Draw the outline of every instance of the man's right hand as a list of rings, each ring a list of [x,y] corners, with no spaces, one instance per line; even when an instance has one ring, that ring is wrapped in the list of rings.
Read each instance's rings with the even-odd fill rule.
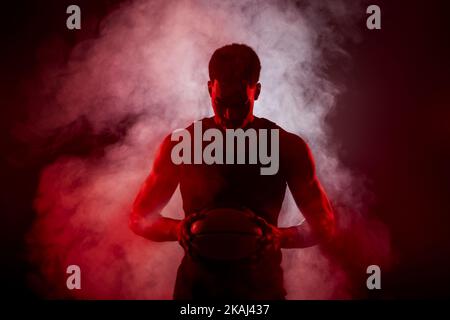
[[[132,213],[130,217],[129,224],[131,230],[135,233],[145,238],[150,240],[159,242],[166,241],[178,241],[178,232],[179,226],[182,221],[180,220],[164,217],[159,215],[153,219],[147,219],[137,214]]]
[[[185,251],[189,251],[190,244],[191,238],[191,229],[192,223],[198,219],[200,214],[196,213],[192,213],[192,214],[187,215],[184,219],[180,221],[176,228],[177,238],[178,241]]]

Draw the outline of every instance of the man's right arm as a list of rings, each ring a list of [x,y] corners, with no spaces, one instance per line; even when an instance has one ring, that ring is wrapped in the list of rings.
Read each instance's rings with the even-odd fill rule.
[[[162,217],[160,213],[175,191],[179,182],[177,166],[171,160],[171,141],[169,135],[164,140],[157,152],[151,172],[142,185],[135,199],[130,216],[129,223],[130,229],[137,234],[150,240],[155,241],[178,241],[178,232],[181,220]]]

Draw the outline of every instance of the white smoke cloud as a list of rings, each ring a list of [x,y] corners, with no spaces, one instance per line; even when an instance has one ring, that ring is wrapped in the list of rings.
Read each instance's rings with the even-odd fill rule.
[[[253,47],[261,59],[262,69],[261,73],[262,93],[255,105],[255,115],[273,120],[287,130],[301,135],[310,145],[316,160],[318,174],[332,200],[339,199],[341,205],[348,206],[358,213],[338,218],[343,227],[351,227],[355,221],[365,220],[361,213],[366,205],[361,198],[367,194],[362,180],[340,164],[335,148],[330,148],[330,138],[324,119],[333,107],[342,84],[335,84],[326,79],[320,68],[327,63],[324,53],[345,57],[341,41],[358,37],[351,23],[357,13],[364,13],[363,7],[343,1],[308,1],[297,4],[285,1],[280,4],[258,1],[152,1],[137,0],[127,2],[103,20],[100,38],[80,43],[74,48],[69,61],[63,69],[46,70],[42,93],[55,98],[40,107],[27,125],[38,135],[45,137],[56,129],[69,125],[81,117],[86,117],[95,132],[103,132],[131,114],[140,115],[122,140],[108,147],[102,157],[84,158],[64,157],[51,164],[43,171],[36,201],[38,216],[29,237],[31,258],[40,268],[40,273],[32,275],[32,280],[45,296],[64,297],[65,267],[70,264],[80,264],[83,276],[83,290],[73,294],[80,298],[170,299],[182,250],[176,243],[152,243],[136,236],[128,230],[128,212],[137,190],[149,171],[154,153],[163,136],[198,119],[212,114],[206,84],[208,78],[207,67],[210,56],[215,49],[229,43],[244,43]],[[346,274],[315,247],[304,250],[285,250],[283,264],[288,299],[302,299],[351,298]],[[298,224],[302,219],[290,195],[285,200],[280,220],[282,226]],[[178,190],[163,214],[173,217],[182,218],[181,199]],[[384,256],[389,249],[386,235],[382,234],[380,251]],[[381,225],[372,233],[376,237],[384,231]],[[338,33],[330,22],[337,23],[342,32]]]

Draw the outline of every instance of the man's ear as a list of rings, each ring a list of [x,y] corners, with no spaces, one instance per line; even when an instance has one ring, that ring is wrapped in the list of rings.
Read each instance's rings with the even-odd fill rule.
[[[207,82],[208,90],[210,97],[212,96],[212,91],[213,81],[210,80]]]
[[[259,82],[256,84],[255,91],[254,100],[257,100],[260,94],[261,90],[261,84]]]

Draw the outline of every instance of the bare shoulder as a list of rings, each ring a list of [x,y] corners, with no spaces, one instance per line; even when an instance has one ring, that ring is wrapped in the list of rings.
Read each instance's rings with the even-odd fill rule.
[[[306,141],[300,136],[294,133],[288,131],[283,128],[274,122],[265,118],[260,118],[254,117],[257,121],[256,125],[258,128],[275,129],[279,129],[279,137],[281,157],[285,157],[288,161],[296,159],[291,159],[292,157],[297,158],[311,158],[311,152],[309,147]]]
[[[172,163],[171,155],[172,149],[175,143],[172,139],[172,133],[168,133],[163,139],[160,143],[156,151],[154,159],[153,170],[156,172],[164,172],[168,170],[168,169],[173,170],[176,166]]]
[[[315,166],[313,156],[310,148],[307,142],[300,136],[294,133],[285,130],[280,127],[280,157],[282,170],[289,176],[300,176],[304,179],[309,180],[313,178],[315,174]]]
[[[300,136],[294,133],[286,131],[287,130],[282,129],[281,131],[280,129],[280,140],[281,144],[284,144],[286,149],[293,152],[309,154],[310,153],[310,149],[306,141]]]

